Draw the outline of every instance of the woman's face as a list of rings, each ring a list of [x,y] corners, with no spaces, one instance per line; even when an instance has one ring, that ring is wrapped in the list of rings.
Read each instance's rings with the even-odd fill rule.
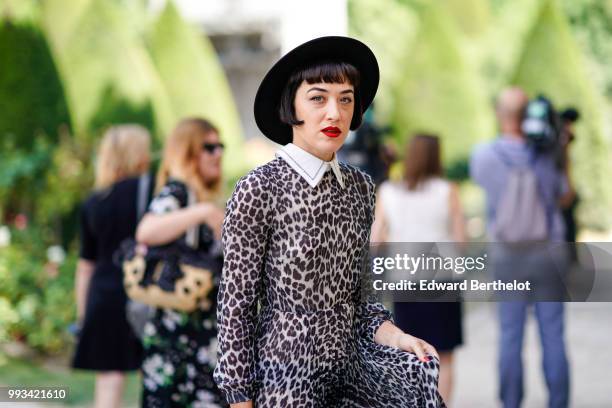
[[[297,90],[294,103],[295,110],[297,119],[303,121],[303,125],[293,126],[293,143],[323,160],[328,161],[332,159],[334,153],[341,148],[349,132],[354,109],[354,86],[347,82],[341,83],[320,83],[308,84],[305,80]]]
[[[202,143],[200,147],[200,153],[198,165],[200,175],[205,184],[209,185],[216,183],[221,177],[221,165],[223,152],[223,148],[221,147],[219,135],[215,132],[208,132],[202,139]]]

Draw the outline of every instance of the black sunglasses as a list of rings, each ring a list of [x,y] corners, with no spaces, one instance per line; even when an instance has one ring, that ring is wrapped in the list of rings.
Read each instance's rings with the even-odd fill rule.
[[[225,147],[226,146],[222,143],[203,143],[202,145],[202,149],[206,151],[211,154],[213,154],[219,148],[222,152]]]

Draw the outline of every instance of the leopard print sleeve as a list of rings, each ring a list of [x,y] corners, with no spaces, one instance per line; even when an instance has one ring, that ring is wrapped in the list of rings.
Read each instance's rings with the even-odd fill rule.
[[[380,326],[387,320],[392,321],[392,317],[390,311],[372,295],[364,298],[360,296],[356,311],[357,321],[356,320],[358,334],[366,339],[374,341],[375,334]],[[367,229],[371,231],[371,227],[374,220],[374,214],[376,197],[375,192],[375,186],[370,176],[360,171],[356,182],[365,184],[365,188],[361,190],[366,192],[364,199],[366,208],[369,215]],[[369,235],[368,240],[364,244],[363,257],[368,257]],[[369,271],[365,271],[366,276],[369,276]],[[361,285],[367,285],[367,283],[362,282]]]
[[[269,217],[271,196],[266,175],[257,168],[239,181],[228,203],[222,231],[222,242],[224,254],[224,263],[218,297],[217,317],[218,323],[218,361],[214,375],[215,380],[230,404],[247,401],[253,399],[253,383],[255,379],[255,358],[254,341],[261,274],[264,266],[270,221]]]

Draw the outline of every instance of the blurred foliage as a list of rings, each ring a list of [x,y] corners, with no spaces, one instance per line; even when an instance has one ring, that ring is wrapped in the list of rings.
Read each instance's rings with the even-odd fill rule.
[[[15,23],[6,19],[0,19],[0,59],[2,66],[0,73],[0,130],[0,137],[3,142],[13,141],[15,147],[29,151],[33,148],[34,138],[45,138],[52,142],[57,140],[57,134],[59,126],[70,122],[62,85],[50,50],[43,34],[29,23]],[[35,67],[35,73],[30,69],[23,69],[27,67]]]
[[[488,31],[482,36],[470,38],[473,51],[470,56],[475,59],[483,86],[492,107],[499,91],[510,83],[517,62],[521,57],[521,53],[537,17],[541,0],[515,0],[511,1],[503,0],[491,0],[491,18]]]
[[[0,306],[5,309],[0,327],[7,338],[24,341],[33,348],[42,352],[55,353],[61,352],[69,338],[65,328],[74,320],[73,276],[76,263],[76,255],[71,255],[57,270],[47,262],[45,232],[32,225],[22,231],[12,230],[13,242],[9,247],[0,248]]]
[[[73,138],[65,131],[60,134],[58,143],[52,144],[44,138],[36,138],[30,151],[18,148],[8,139],[0,141],[0,201],[4,219],[17,227],[17,215],[25,220],[24,225],[11,229],[12,243],[0,249],[0,337],[3,340],[18,340],[43,353],[57,353],[63,351],[70,338],[66,331],[67,326],[74,320],[73,278],[76,259],[75,243],[77,206],[88,193],[93,180],[92,161],[93,142]],[[47,262],[47,247],[60,244],[65,248],[72,248],[67,259],[58,269]]]
[[[422,17],[421,24],[413,46],[404,56],[401,62],[403,76],[395,85],[393,122],[397,140],[405,142],[412,133],[421,132],[438,134],[443,141],[442,146],[443,156],[447,164],[467,158],[474,143],[487,137],[494,132],[493,122],[490,117],[486,101],[472,65],[462,56],[456,27],[444,8],[430,6]]]
[[[399,68],[402,64],[401,59],[405,58],[411,47],[419,26],[418,13],[412,8],[404,6],[396,0],[352,0],[348,2],[349,23],[349,34],[366,42],[372,49],[378,60],[380,69],[380,82],[376,100],[376,120],[385,123],[390,122],[394,107],[394,88],[403,76],[403,70]]]
[[[610,68],[612,64],[612,0],[584,0],[580,1],[570,0],[562,0],[562,9],[567,17],[574,37],[582,53],[589,57],[585,60],[587,73],[598,89],[600,94],[607,101],[601,107],[604,117],[604,135],[612,134],[612,86],[612,72]]]
[[[185,117],[194,116],[209,118],[219,129],[222,138],[227,147],[223,162],[225,173],[233,175],[245,173],[249,168],[240,168],[245,163],[241,159],[243,138],[239,123],[239,119],[228,83],[224,78],[224,71],[217,58],[211,43],[191,26],[184,22],[172,2],[169,2],[153,26],[149,41],[149,49],[164,86],[170,102],[173,123]]]
[[[95,134],[110,123],[136,122],[151,129],[161,141],[181,118],[190,115],[208,117],[218,125],[228,146],[228,160],[224,161],[226,171],[234,175],[245,172],[240,160],[232,160],[233,157],[240,157],[242,134],[237,113],[226,78],[213,49],[206,37],[183,21],[170,0],[160,16],[154,16],[148,11],[147,2],[142,0],[115,1],[95,0],[71,0],[75,7],[64,14],[65,0],[50,0],[44,2],[42,23],[50,39],[64,78],[74,119],[77,136]]]
[[[444,157],[447,165],[454,166],[466,161],[472,143],[488,136],[495,131],[489,115],[486,93],[474,72],[478,62],[469,60],[464,53],[466,41],[461,38],[461,29],[453,14],[448,12],[444,2],[437,4],[425,1],[374,0],[350,0],[349,5],[350,33],[368,43],[376,54],[381,68],[381,82],[376,101],[376,121],[391,125],[394,138],[401,144],[405,143],[414,132],[438,133],[443,140]],[[484,8],[483,21],[487,20],[488,10]],[[478,2],[474,1],[472,9],[478,8]],[[459,5],[453,4],[452,8],[459,9]]]
[[[11,301],[4,296],[0,295],[0,343],[6,341],[10,340],[10,327],[15,324],[19,321],[19,315],[16,310],[12,307]],[[0,265],[0,274],[2,270]]]
[[[476,37],[481,36],[488,31],[491,20],[491,14],[489,0],[443,0],[441,4],[455,21],[459,29],[469,37]]]
[[[57,141],[60,128],[69,129],[70,121],[63,89],[54,61],[44,35],[28,20],[14,22],[5,18],[0,21],[0,59],[2,63],[0,75],[0,221],[21,212],[33,212],[38,194],[43,184],[42,180],[50,162],[54,145]]]
[[[88,195],[94,180],[94,172],[92,159],[94,146],[90,141],[73,138],[66,134],[62,134],[59,143],[54,150],[44,180],[44,187],[39,190],[36,195],[37,203],[34,215],[37,225],[46,226],[56,233],[50,243],[58,243],[64,246],[71,245],[76,235],[78,206]]]
[[[41,351],[54,352],[62,350],[68,340],[65,333],[66,325],[73,320],[74,303],[72,296],[79,205],[90,192],[93,184],[94,150],[104,129],[113,124],[138,123],[150,129],[156,137],[152,146],[159,147],[164,137],[181,117],[192,115],[208,117],[219,126],[230,156],[224,161],[227,179],[233,179],[246,170],[240,156],[242,135],[237,114],[227,82],[214,50],[205,36],[184,22],[170,1],[161,16],[152,15],[147,0],[0,0],[0,196],[0,224],[12,225],[13,243],[0,250],[0,338],[20,340]],[[51,244],[70,249],[68,259],[57,277],[47,263],[46,250]]]
[[[149,129],[155,129],[154,116],[154,111],[150,101],[138,103],[134,103],[120,96],[120,92],[116,91],[110,84],[106,89],[103,90],[97,110],[92,116],[89,122],[90,129],[94,131],[107,128],[113,124],[120,123],[138,123]]]
[[[558,107],[571,105],[576,107],[582,112],[582,119],[577,129],[577,137],[572,150],[572,160],[573,173],[582,202],[579,215],[582,223],[587,226],[609,225],[612,220],[609,209],[612,205],[612,192],[607,178],[611,171],[609,142],[603,135],[601,108],[603,102],[586,72],[580,59],[579,50],[573,42],[564,18],[553,0],[547,0],[542,5],[539,16],[528,38],[512,82],[524,88],[533,96],[542,93],[552,98]],[[542,67],[541,61],[546,61],[547,67]]]
[[[76,17],[73,12],[63,16],[56,10],[66,8],[65,2],[51,2],[45,5],[44,25],[53,46],[67,91],[70,109],[74,120],[76,135],[95,133],[110,123],[137,122],[152,129],[157,122],[150,107],[157,104],[151,97],[155,86],[160,86],[154,66],[143,47],[139,32],[134,29],[139,24],[133,24],[135,16],[114,2],[99,0],[77,0],[80,12]],[[62,30],[56,27],[65,25],[72,28]],[[131,106],[130,110],[122,110],[120,106]],[[111,112],[112,116],[105,118],[101,115]],[[137,114],[133,114],[136,107],[142,109]]]
[[[467,157],[477,141],[495,138],[494,99],[502,88],[511,84],[523,86],[531,95],[542,92],[551,97],[558,108],[576,105],[583,113],[572,152],[572,175],[582,199],[578,219],[583,226],[600,229],[607,228],[612,224],[608,209],[612,206],[612,187],[605,183],[605,176],[610,170],[610,134],[612,130],[612,74],[609,67],[612,63],[612,1],[585,0],[399,0],[349,0],[350,33],[371,45],[381,64],[381,85],[377,99],[376,120],[394,129],[394,138],[401,144],[405,143],[412,133],[422,131],[438,133],[443,141],[444,163],[450,177],[461,180],[465,175]]]
[[[37,199],[36,195],[42,187],[45,172],[51,160],[53,146],[43,138],[37,138],[30,150],[16,147],[12,140],[8,139],[0,140],[0,222],[7,220],[19,213],[31,213],[34,209]]]
[[[40,14],[40,6],[38,0],[0,0],[0,18],[10,19],[22,22],[36,22]]]
[[[467,158],[462,160],[456,160],[450,164],[445,166],[445,175],[448,179],[456,182],[460,182],[465,181],[469,179],[469,159]]]
[[[39,24],[43,27],[49,41],[57,53],[64,44],[67,44],[72,36],[76,26],[86,9],[90,6],[91,0],[70,0],[70,7],[66,7],[66,0],[46,0],[40,3],[41,15]]]
[[[180,118],[190,115],[206,116],[217,124],[229,149],[224,164],[229,190],[248,165],[241,158],[242,133],[227,81],[208,38],[181,18],[171,0],[158,16],[151,14],[147,0],[0,0],[0,223],[15,224],[15,215],[31,221],[24,229],[12,228],[14,242],[0,250],[0,339],[19,339],[44,352],[58,352],[70,341],[64,329],[73,318],[73,274],[76,257],[75,235],[78,205],[90,191],[93,180],[94,150],[100,134],[109,123],[140,122],[156,135],[158,144]],[[611,162],[608,136],[612,127],[612,0],[348,0],[350,34],[367,42],[377,55],[381,70],[381,82],[376,105],[376,121],[392,127],[395,141],[403,145],[414,131],[437,132],[443,140],[446,174],[454,180],[466,179],[469,153],[476,142],[496,136],[492,101],[502,87],[515,82],[532,93],[546,92],[559,108],[575,104],[583,113],[573,152],[573,175],[582,198],[580,221],[589,227],[606,228],[612,221],[606,210],[612,205],[612,189],[604,182]],[[46,248],[58,244],[69,249],[68,259],[57,274],[47,261]]]

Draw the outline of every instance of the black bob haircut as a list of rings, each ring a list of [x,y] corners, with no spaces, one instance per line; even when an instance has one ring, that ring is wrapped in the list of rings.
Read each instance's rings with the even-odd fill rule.
[[[361,100],[359,93],[360,74],[356,67],[349,63],[338,61],[317,61],[293,72],[289,78],[281,95],[279,107],[279,115],[282,122],[292,126],[304,124],[296,116],[294,103],[297,90],[304,80],[309,84],[318,83],[342,83],[346,81],[354,86],[354,110],[350,128],[355,129],[361,125],[363,114]]]

